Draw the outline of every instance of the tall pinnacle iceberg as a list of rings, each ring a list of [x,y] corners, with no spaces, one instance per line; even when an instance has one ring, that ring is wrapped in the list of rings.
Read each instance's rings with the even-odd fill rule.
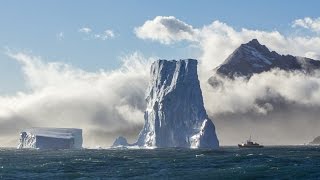
[[[209,119],[203,104],[203,99],[198,78],[197,69],[197,61],[192,59],[175,61],[159,60],[153,63],[151,67],[151,78],[147,92],[147,108],[144,115],[145,123],[143,128],[140,133],[137,141],[134,145],[145,147],[175,147],[198,148],[217,148],[219,144],[215,131],[215,127],[211,120]],[[121,142],[126,142],[122,137],[115,141],[114,145],[121,145]],[[129,145],[125,143],[123,145]]]

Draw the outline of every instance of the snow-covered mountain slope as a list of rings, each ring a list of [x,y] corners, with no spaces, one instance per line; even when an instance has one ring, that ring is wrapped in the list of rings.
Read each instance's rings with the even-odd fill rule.
[[[19,148],[25,148],[48,149],[78,149],[82,148],[82,130],[80,129],[68,128],[30,128],[32,129],[27,129],[22,131],[20,134],[20,141],[18,147]]]
[[[266,46],[259,43],[257,39],[254,39],[249,42],[245,44],[240,45],[223,63],[214,70],[217,74],[231,78],[238,76],[244,76],[250,78],[253,74],[268,71],[274,68],[278,68],[282,70],[290,71],[299,70],[307,72],[311,72],[312,70],[320,68],[320,61],[314,60],[309,58],[301,57],[297,57],[290,55],[281,55],[274,51],[270,51]],[[212,77],[209,81],[214,80]]]
[[[145,112],[145,123],[143,128],[139,135],[137,142],[132,145],[137,145],[143,147],[174,147],[197,148],[217,148],[219,144],[215,131],[215,126],[209,118],[204,107],[202,94],[198,78],[197,69],[197,61],[192,59],[175,61],[159,60],[153,63],[151,69],[151,78],[147,92],[147,108]],[[119,142],[123,142],[126,146],[126,141],[121,138],[115,141],[115,144],[119,145]]]

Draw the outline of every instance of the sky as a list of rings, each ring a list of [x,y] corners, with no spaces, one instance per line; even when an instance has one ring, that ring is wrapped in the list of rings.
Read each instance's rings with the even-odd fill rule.
[[[299,144],[307,142],[313,137],[318,135],[320,99],[320,72],[309,75],[298,72],[285,72],[278,70],[262,73],[247,80],[241,78],[233,80],[221,79],[225,88],[216,89],[208,85],[207,81],[213,74],[213,69],[218,66],[240,45],[255,38],[270,49],[282,54],[289,54],[320,60],[320,14],[318,10],[320,4],[317,0],[303,1],[248,1],[225,0],[221,1],[173,1],[165,0],[160,2],[143,0],[139,1],[64,1],[60,0],[43,2],[39,0],[23,1],[1,1],[0,12],[1,31],[0,39],[0,146],[16,146],[17,135],[22,129],[32,127],[71,127],[84,129],[85,146],[95,147],[99,145],[108,146],[119,135],[125,136],[133,143],[143,124],[143,114],[146,107],[145,92],[148,86],[150,64],[157,59],[177,59],[194,58],[199,60],[198,71],[205,107],[210,118],[214,121],[220,143],[226,145],[240,143],[250,132],[268,144]]]
[[[121,57],[134,52],[138,51],[148,56],[171,59],[186,58],[197,58],[197,53],[190,52],[184,42],[166,46],[155,42],[142,40],[136,37],[133,30],[136,26],[141,26],[144,22],[157,16],[173,16],[195,27],[201,27],[216,20],[226,23],[236,29],[245,28],[271,31],[277,30],[285,34],[292,33],[291,24],[296,19],[307,17],[318,17],[319,1],[309,1],[305,4],[298,1],[278,1],[274,0],[262,1],[191,1],[187,3],[180,1],[163,1],[159,2],[146,0],[138,1],[81,1],[74,2],[56,1],[46,2],[34,0],[26,2],[13,0],[1,2],[0,13],[1,30],[0,37],[0,45],[1,49],[0,58],[0,93],[12,94],[19,90],[25,89],[21,72],[18,64],[6,55],[7,50],[28,52],[52,61],[64,62],[89,71],[95,71],[101,69],[115,69],[121,65]],[[103,40],[96,38],[90,38],[78,31],[85,27],[90,28],[93,34],[101,34],[106,30],[112,30],[115,36]]]

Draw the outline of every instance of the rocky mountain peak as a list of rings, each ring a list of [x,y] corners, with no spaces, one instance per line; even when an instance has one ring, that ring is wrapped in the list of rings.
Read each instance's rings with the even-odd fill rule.
[[[276,68],[288,71],[301,70],[308,71],[320,68],[320,61],[313,60],[313,59],[297,57],[290,55],[281,55],[274,51],[270,51],[265,45],[260,44],[257,39],[253,39],[247,43],[242,44],[219,66],[214,70],[217,74],[228,77],[232,79],[238,76],[244,76],[250,78],[253,74],[260,73]]]

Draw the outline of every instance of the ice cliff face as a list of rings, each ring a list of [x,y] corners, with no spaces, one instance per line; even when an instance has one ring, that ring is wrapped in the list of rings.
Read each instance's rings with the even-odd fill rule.
[[[317,137],[312,141],[308,144],[312,145],[320,145],[320,136]]]
[[[151,78],[147,92],[147,108],[144,115],[145,123],[143,128],[139,135],[137,142],[134,145],[145,147],[175,147],[198,148],[217,148],[219,144],[215,131],[215,127],[211,120],[209,119],[203,104],[203,99],[198,78],[197,69],[197,61],[192,59],[175,61],[159,60],[153,63],[151,67]]]
[[[82,130],[80,129],[68,128],[30,128],[32,129],[27,129],[21,132],[20,135],[20,141],[18,147],[20,149],[24,148],[47,149],[78,149],[82,148]]]

